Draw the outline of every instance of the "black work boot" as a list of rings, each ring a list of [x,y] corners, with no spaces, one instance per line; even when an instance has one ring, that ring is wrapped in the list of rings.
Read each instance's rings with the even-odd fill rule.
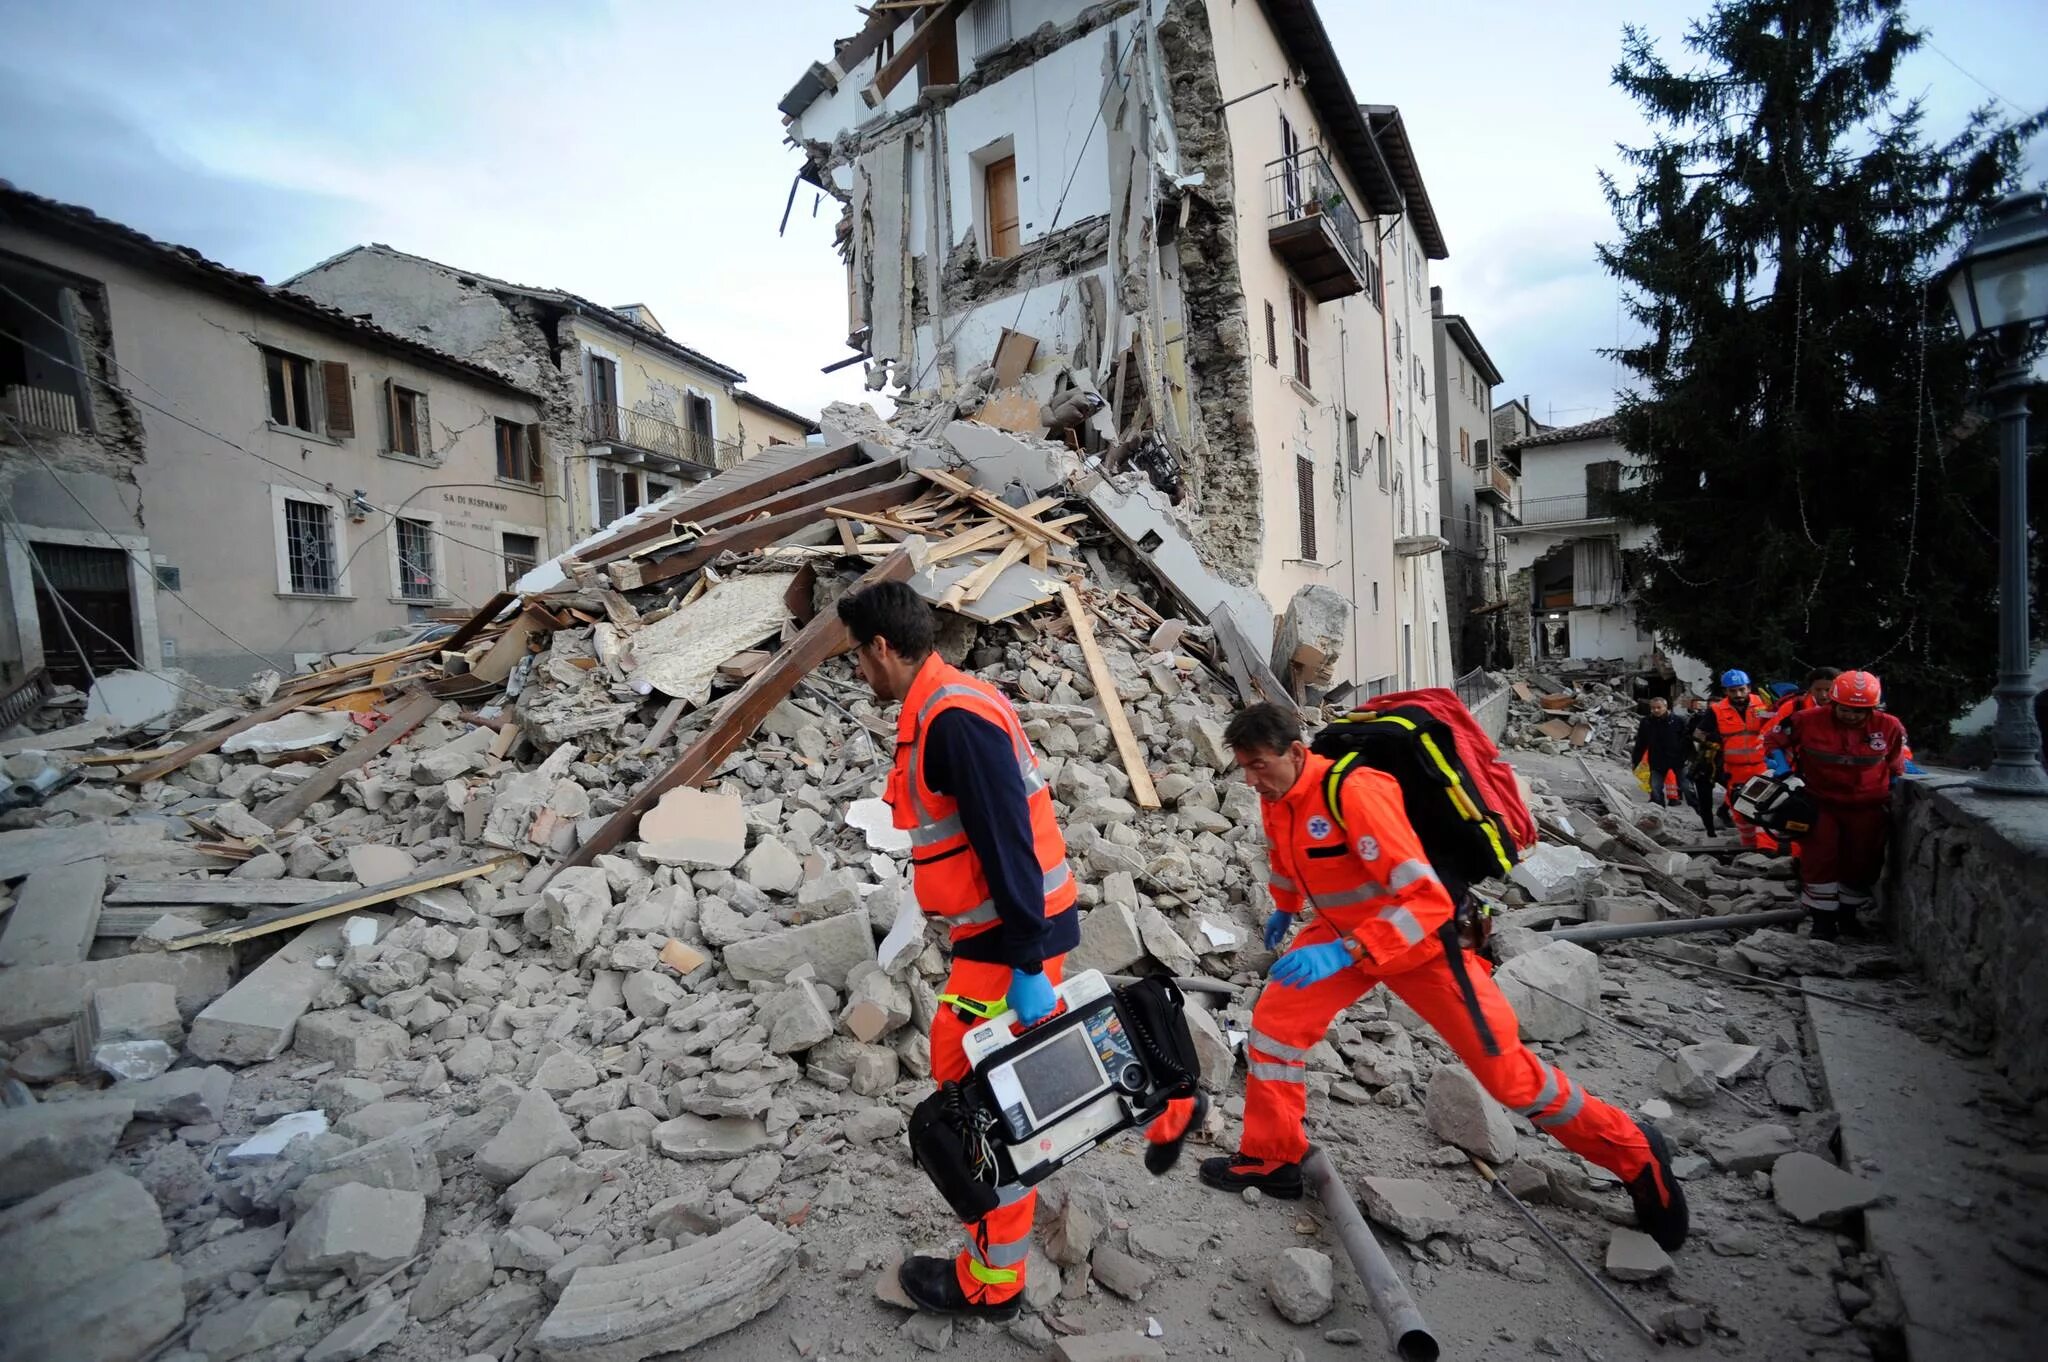
[[[1177,1132],[1168,1134],[1163,1126],[1172,1119],[1172,1109],[1160,1116],[1146,1132],[1148,1144],[1144,1156],[1145,1168],[1156,1177],[1169,1172],[1177,1163],[1188,1136],[1203,1125],[1206,1120],[1210,1105],[1207,1094],[1198,1090],[1192,1099],[1192,1106],[1186,1121]],[[1154,1138],[1155,1127],[1159,1132],[1159,1138]]]
[[[1666,1141],[1655,1125],[1637,1121],[1637,1126],[1649,1144],[1652,1161],[1625,1185],[1633,1203],[1638,1226],[1667,1251],[1676,1251],[1685,1242],[1689,1227],[1689,1213],[1682,1188],[1672,1169]]]
[[[1845,915],[1841,909],[1821,910],[1812,908],[1809,912],[1811,927],[1811,937],[1816,940],[1833,942],[1838,940],[1842,934],[1842,920]]]
[[[972,1302],[961,1288],[953,1259],[921,1255],[905,1259],[898,1270],[899,1284],[919,1309],[927,1312],[1001,1321],[1012,1319],[1019,1313],[1023,1297],[1021,1292],[999,1303],[983,1304]]]
[[[1265,1195],[1283,1199],[1298,1199],[1304,1194],[1300,1163],[1258,1159],[1238,1154],[1205,1159],[1200,1167],[1200,1180],[1207,1185],[1228,1191],[1239,1192],[1246,1188],[1257,1188]]]

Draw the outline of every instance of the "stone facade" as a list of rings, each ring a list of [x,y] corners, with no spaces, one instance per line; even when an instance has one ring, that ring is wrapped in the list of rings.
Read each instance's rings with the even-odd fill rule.
[[[2048,1098],[2048,1054],[2038,1042],[2048,1031],[2048,918],[2040,909],[2048,899],[2048,821],[2039,804],[1974,793],[1965,778],[1930,776],[1901,781],[1894,796],[1892,840],[1881,897],[1899,944],[1955,1019],[1957,1040],[1971,1047],[1985,1045],[2023,1102]]]

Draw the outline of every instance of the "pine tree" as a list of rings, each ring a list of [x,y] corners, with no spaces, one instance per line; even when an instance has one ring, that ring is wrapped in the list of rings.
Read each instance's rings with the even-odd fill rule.
[[[1635,566],[1644,615],[1681,650],[1715,668],[1742,667],[1758,679],[1800,679],[1811,666],[1863,667],[1881,675],[1890,707],[1931,747],[1958,711],[1989,690],[1995,670],[1996,438],[1977,411],[1980,374],[1934,281],[1998,196],[2016,188],[2023,147],[2048,116],[2002,123],[1987,105],[1945,144],[1930,141],[1919,104],[1892,91],[1897,63],[1923,43],[1898,0],[1723,0],[1684,40],[1699,64],[1683,72],[1667,64],[1641,29],[1628,28],[1613,79],[1641,105],[1655,135],[1651,145],[1622,151],[1634,183],[1602,179],[1621,237],[1600,250],[1645,338],[1614,353],[1638,380],[1617,405],[1621,442],[1646,461],[1642,486],[1624,496],[1630,514],[1655,529],[1656,549]]]

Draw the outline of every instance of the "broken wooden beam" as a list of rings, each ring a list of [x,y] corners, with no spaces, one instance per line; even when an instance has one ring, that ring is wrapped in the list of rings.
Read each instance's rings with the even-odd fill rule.
[[[824,661],[854,646],[853,638],[834,610],[821,612],[740,689],[723,699],[718,717],[663,773],[651,780],[556,869],[590,864],[598,855],[611,851],[635,831],[641,816],[672,788],[703,783],[732,751],[736,750],[801,680]],[[908,548],[900,548],[865,574],[848,590],[855,591],[886,581],[905,581],[916,571]]]
[[[141,785],[176,772],[196,758],[215,751],[232,736],[288,713],[299,706],[300,700],[295,696],[286,696],[188,744],[169,755],[122,776],[121,781],[126,784]]]
[[[500,865],[525,861],[518,853],[509,853],[485,862],[451,871],[432,872],[374,886],[347,889],[325,899],[242,920],[233,926],[180,935],[163,942],[166,950],[177,951],[199,946],[232,943],[283,931],[434,888],[445,887],[489,872]]]
[[[1132,788],[1133,802],[1143,809],[1161,808],[1161,801],[1144,760],[1144,750],[1132,732],[1112,675],[1095,639],[1085,609],[1071,584],[1062,582],[1060,586],[1060,595],[1086,661],[1091,679]]]
[[[840,497],[894,481],[904,476],[906,463],[899,457],[890,460],[860,465],[783,490],[710,517],[699,516],[696,521],[709,534],[744,521],[835,501]]]
[[[633,589],[668,580],[695,569],[727,551],[744,553],[762,549],[787,536],[822,521],[824,502],[812,503],[765,518],[743,522],[707,535],[676,555],[646,563],[627,561],[610,566],[614,582],[623,589]],[[832,500],[832,504],[848,510],[880,511],[903,502],[922,485],[913,476]]]
[[[358,768],[397,743],[433,713],[441,701],[433,694],[415,692],[400,706],[392,711],[380,726],[321,767],[319,771],[286,794],[254,811],[255,818],[274,829],[284,826],[334,789],[347,773]]]
[[[295,906],[332,896],[338,892],[358,887],[348,883],[296,878],[261,881],[220,877],[202,880],[114,881],[102,901],[109,906],[121,905],[254,907]]]

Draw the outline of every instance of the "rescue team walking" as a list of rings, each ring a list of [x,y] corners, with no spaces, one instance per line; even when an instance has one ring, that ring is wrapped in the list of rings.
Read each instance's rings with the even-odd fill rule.
[[[1148,1171],[1166,1174],[1207,1113],[1178,992],[1164,980],[1142,980],[1103,1001],[1103,977],[1089,972],[1082,1018],[1057,1015],[1076,992],[1061,986],[1064,959],[1078,943],[1077,888],[1046,780],[1014,708],[994,686],[946,664],[935,652],[932,609],[903,583],[883,583],[842,598],[835,609],[855,641],[858,669],[880,700],[900,702],[895,754],[885,793],[898,827],[910,833],[913,891],[921,911],[948,923],[953,960],[929,1038],[936,1091],[911,1119],[912,1152],[962,1220],[968,1245],[954,1257],[911,1256],[898,1272],[904,1293],[925,1311],[1007,1320],[1020,1309],[1036,1201],[1031,1182],[1011,1140],[1080,1112],[1122,1114],[1094,1128],[1109,1133],[1143,1123]],[[1639,1223],[1667,1250],[1685,1242],[1688,1211],[1661,1134],[1599,1099],[1522,1046],[1514,1012],[1460,932],[1482,942],[1487,919],[1471,915],[1468,883],[1508,869],[1536,832],[1506,766],[1450,690],[1379,697],[1371,709],[1329,726],[1311,754],[1294,719],[1270,704],[1248,708],[1229,725],[1225,741],[1262,801],[1275,903],[1264,937],[1274,951],[1308,907],[1318,912],[1277,959],[1253,1013],[1243,1143],[1238,1155],[1205,1160],[1200,1180],[1214,1187],[1301,1196],[1307,1056],[1339,1012],[1382,981],[1436,1028],[1496,1098],[1625,1182]],[[1031,1056],[994,1069],[989,1048],[1007,1030]],[[1087,1043],[1033,1042],[1064,1025]],[[1425,837],[1403,808],[1411,788]],[[1080,1157],[1099,1142],[1091,1133],[1065,1158]],[[1114,1054],[1118,1078],[1110,1082],[1098,1060]]]

